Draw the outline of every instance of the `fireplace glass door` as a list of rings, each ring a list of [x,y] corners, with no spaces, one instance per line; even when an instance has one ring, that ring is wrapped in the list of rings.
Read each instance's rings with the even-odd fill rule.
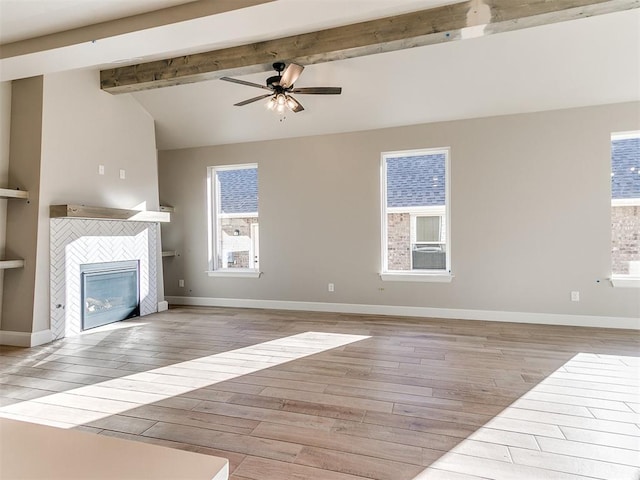
[[[113,262],[81,265],[82,289],[82,329],[85,330],[132,317],[139,316],[139,298],[138,261],[128,261],[124,262]]]

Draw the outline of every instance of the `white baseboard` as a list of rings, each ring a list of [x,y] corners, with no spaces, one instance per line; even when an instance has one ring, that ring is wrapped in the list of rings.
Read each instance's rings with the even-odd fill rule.
[[[0,345],[16,346],[21,347],[32,347],[51,342],[53,340],[53,336],[51,330],[42,330],[44,331],[31,332],[0,331]]]
[[[157,308],[157,312],[162,312],[168,310],[169,306],[169,302],[165,300],[165,301],[158,302]]]
[[[414,317],[441,318],[539,324],[627,329],[640,329],[640,319],[628,317],[616,317],[583,315],[496,311],[403,306],[354,304],[265,300],[176,296],[166,296],[166,300],[171,304],[193,306],[208,306],[309,311],[400,316]]]

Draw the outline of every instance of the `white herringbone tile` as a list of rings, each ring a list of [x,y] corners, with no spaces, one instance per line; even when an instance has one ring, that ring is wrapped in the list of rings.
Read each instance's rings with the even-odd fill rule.
[[[50,249],[51,269],[50,288],[51,330],[55,339],[78,334],[81,328],[81,295],[80,266],[84,264],[130,260],[140,261],[141,316],[157,311],[157,247],[158,223],[71,219],[51,219],[50,230]]]

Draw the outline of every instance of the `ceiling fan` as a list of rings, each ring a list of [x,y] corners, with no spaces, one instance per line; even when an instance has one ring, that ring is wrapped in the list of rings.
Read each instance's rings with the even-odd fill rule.
[[[302,73],[304,67],[295,63],[291,63],[285,68],[285,64],[281,62],[275,62],[273,67],[277,74],[266,79],[266,85],[259,84],[223,76],[221,80],[262,89],[269,90],[269,93],[248,99],[233,105],[235,106],[243,106],[266,98],[271,97],[267,104],[268,109],[283,113],[286,107],[296,113],[305,109],[299,101],[294,98],[291,93],[300,94],[333,95],[341,94],[342,87],[312,87],[294,88],[294,84]]]

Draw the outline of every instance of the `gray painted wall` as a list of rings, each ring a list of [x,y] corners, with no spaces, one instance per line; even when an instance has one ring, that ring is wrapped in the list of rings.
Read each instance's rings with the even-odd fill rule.
[[[368,304],[627,317],[640,318],[640,297],[635,289],[613,289],[605,279],[610,275],[610,133],[640,129],[640,104],[629,103],[567,110],[440,123],[343,134],[159,152],[160,201],[176,207],[172,223],[163,228],[164,249],[177,249],[180,256],[165,260],[165,294],[181,296]],[[379,152],[451,146],[452,271],[455,277],[451,284],[383,282],[377,277],[380,270]],[[206,172],[209,165],[259,163],[261,279],[211,278],[207,276]],[[579,304],[569,300],[572,289],[582,292]],[[327,293],[327,282],[335,283],[336,293]],[[178,288],[178,279],[185,279],[185,288]]]

